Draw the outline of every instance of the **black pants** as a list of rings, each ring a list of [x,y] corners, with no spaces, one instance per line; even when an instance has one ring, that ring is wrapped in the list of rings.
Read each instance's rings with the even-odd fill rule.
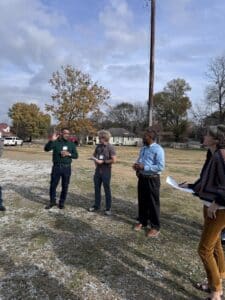
[[[157,177],[153,177],[149,178],[139,177],[138,184],[138,199],[139,217],[139,221],[143,226],[147,226],[149,220],[151,227],[157,230],[161,229],[160,228],[160,198],[159,200],[160,192],[160,178],[159,176]]]
[[[2,193],[2,189],[0,185],[0,207],[4,206],[3,205]]]
[[[64,205],[64,201],[65,202],[68,190],[69,183],[70,181],[71,171],[71,167],[70,165],[66,166],[60,165],[53,165],[52,169],[50,187],[50,202],[51,204],[55,204],[56,202],[56,189],[58,185],[60,179],[61,177],[61,183],[62,189],[61,191],[59,203],[60,205]]]
[[[99,209],[101,205],[101,187],[103,183],[104,190],[105,192],[106,210],[110,210],[111,208],[111,190],[110,186],[111,174],[111,169],[105,170],[101,172],[97,167],[94,177],[95,195],[95,203],[94,205],[96,209]]]

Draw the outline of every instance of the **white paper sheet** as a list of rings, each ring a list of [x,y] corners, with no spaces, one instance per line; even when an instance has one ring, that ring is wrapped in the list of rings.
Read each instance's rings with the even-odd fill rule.
[[[188,188],[184,188],[180,187],[178,183],[170,176],[169,175],[166,179],[166,183],[170,185],[174,188],[175,188],[184,192],[190,193],[194,193],[194,191],[192,189]]]

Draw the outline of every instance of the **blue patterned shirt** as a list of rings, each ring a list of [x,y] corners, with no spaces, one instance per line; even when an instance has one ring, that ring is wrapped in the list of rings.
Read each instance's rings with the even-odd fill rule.
[[[143,146],[140,151],[137,163],[140,163],[144,165],[144,169],[139,172],[144,175],[159,174],[162,172],[165,166],[165,156],[163,148],[158,144],[154,143],[148,146]]]

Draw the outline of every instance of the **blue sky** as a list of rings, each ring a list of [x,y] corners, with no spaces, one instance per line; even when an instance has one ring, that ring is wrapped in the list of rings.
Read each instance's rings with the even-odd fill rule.
[[[45,103],[51,103],[51,94],[52,90],[48,82],[53,71],[59,70],[61,65],[69,64],[91,74],[92,79],[110,90],[111,94],[110,104],[115,104],[122,101],[137,102],[143,102],[147,100],[148,90],[149,42],[149,9],[145,5],[145,0],[0,0],[0,122],[8,120],[7,113],[10,106],[17,101],[37,103],[43,110]],[[156,19],[155,92],[162,90],[168,81],[178,77],[186,80],[192,88],[189,95],[194,105],[204,101],[204,91],[207,84],[206,72],[207,66],[211,59],[225,54],[225,0],[156,0]]]

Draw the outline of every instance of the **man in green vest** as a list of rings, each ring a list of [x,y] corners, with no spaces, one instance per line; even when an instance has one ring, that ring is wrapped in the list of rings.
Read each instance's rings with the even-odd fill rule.
[[[71,167],[72,159],[77,159],[78,155],[75,144],[69,140],[70,133],[68,129],[65,128],[61,130],[61,135],[56,134],[54,133],[47,144],[45,145],[44,150],[49,151],[53,150],[53,164],[51,176],[50,191],[50,203],[44,208],[49,209],[56,205],[56,189],[58,184],[61,177],[62,187],[58,207],[63,210],[66,199],[71,173]]]

